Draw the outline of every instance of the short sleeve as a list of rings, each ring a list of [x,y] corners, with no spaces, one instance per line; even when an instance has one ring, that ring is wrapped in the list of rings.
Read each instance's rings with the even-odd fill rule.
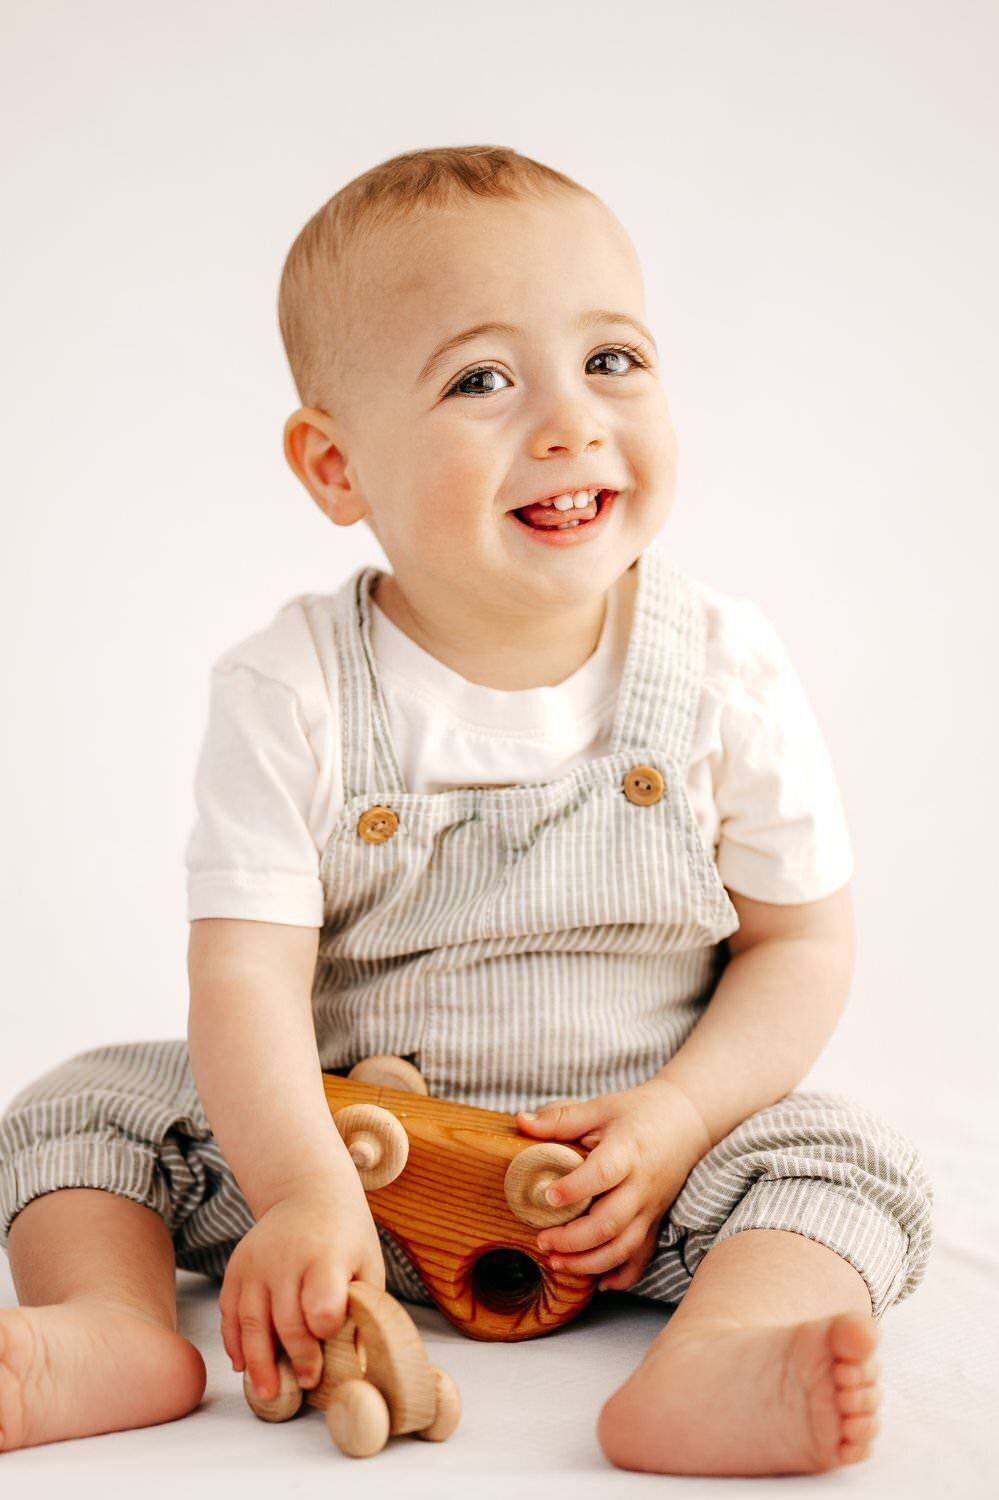
[[[317,781],[317,767],[295,690],[244,665],[216,667],[211,672],[208,722],[195,769],[194,790],[197,815],[186,846],[188,921],[211,917],[240,918],[303,926],[322,926],[324,905],[317,844],[307,823]]]
[[[724,886],[752,899],[779,904],[798,904],[820,899],[847,884],[853,872],[852,848],[833,765],[812,706],[773,625],[755,605],[748,610],[745,648],[740,657],[739,685],[724,716],[726,751],[717,793],[719,818],[718,871]]]

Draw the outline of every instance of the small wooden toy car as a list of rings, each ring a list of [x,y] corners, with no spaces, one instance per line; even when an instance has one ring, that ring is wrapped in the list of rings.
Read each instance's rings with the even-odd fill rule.
[[[553,1269],[535,1241],[540,1227],[569,1221],[587,1211],[592,1199],[553,1208],[543,1194],[552,1182],[576,1168],[588,1152],[578,1144],[533,1141],[518,1130],[516,1116],[431,1097],[419,1069],[402,1057],[381,1056],[362,1059],[346,1075],[323,1073],[323,1083],[332,1117],[360,1174],[374,1221],[391,1235],[416,1267],[429,1294],[447,1318],[466,1335],[483,1340],[514,1341],[549,1333],[579,1313],[592,1297],[597,1277]]]
[[[257,1395],[248,1370],[244,1371],[243,1387],[246,1400],[256,1415],[264,1421],[279,1422],[295,1417],[305,1404],[324,1409],[330,1434],[343,1454],[360,1457],[379,1453],[391,1435],[409,1433],[433,1441],[444,1441],[459,1425],[461,1407],[459,1391],[449,1375],[429,1363],[413,1319],[389,1293],[356,1280],[347,1286],[348,1312],[343,1327],[333,1339],[323,1341],[323,1374],[317,1387],[307,1391],[300,1387],[287,1354],[280,1349],[277,1360],[279,1388],[275,1397],[264,1400]]]

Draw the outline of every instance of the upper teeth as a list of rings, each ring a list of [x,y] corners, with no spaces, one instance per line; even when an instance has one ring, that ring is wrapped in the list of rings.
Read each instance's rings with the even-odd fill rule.
[[[551,499],[539,502],[542,506],[553,507],[563,511],[573,507],[584,508],[602,492],[598,487],[597,489],[574,492],[567,492]]]

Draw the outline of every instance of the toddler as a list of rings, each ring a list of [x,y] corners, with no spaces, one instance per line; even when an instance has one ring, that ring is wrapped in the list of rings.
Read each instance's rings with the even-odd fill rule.
[[[880,1116],[835,1094],[797,1091],[843,1013],[852,976],[851,852],[833,771],[809,702],[765,613],[694,579],[653,544],[671,512],[678,454],[633,244],[601,199],[566,176],[503,147],[408,151],[355,179],[313,215],[290,248],[279,290],[280,327],[301,403],[283,431],[288,464],[334,526],[368,525],[392,565],[361,567],[333,592],[302,594],[215,663],[188,851],[190,1011],[187,1038],[98,1047],[63,1062],[19,1092],[0,1119],[0,1227],[20,1305],[0,1310],[0,1450],[171,1420],[198,1406],[206,1386],[203,1358],[176,1328],[175,1266],[220,1278],[221,1335],[229,1358],[265,1398],[277,1392],[276,1340],[307,1389],[320,1378],[320,1343],[341,1328],[353,1277],[424,1303],[428,1292],[398,1243],[378,1228],[327,1105],[320,1076],[385,1052],[413,1060],[433,1095],[515,1113],[525,1136],[583,1143],[590,1155],[552,1190],[560,1205],[593,1196],[588,1212],[536,1237],[556,1265],[674,1309],[657,1338],[598,1415],[604,1455],[621,1468],[693,1475],[815,1473],[866,1458],[876,1432],[878,1320],[920,1284],[930,1254],[932,1191],[915,1146]]]

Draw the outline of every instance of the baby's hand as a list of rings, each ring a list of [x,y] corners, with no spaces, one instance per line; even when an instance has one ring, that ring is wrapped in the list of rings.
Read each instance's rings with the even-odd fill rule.
[[[540,1139],[576,1141],[591,1150],[588,1158],[549,1189],[550,1200],[560,1205],[594,1196],[590,1211],[567,1224],[544,1228],[536,1241],[553,1266],[579,1275],[614,1271],[600,1279],[599,1288],[622,1290],[637,1282],[654,1250],[661,1217],[676,1197],[695,1163],[711,1148],[711,1139],[695,1106],[677,1085],[657,1077],[637,1087],[583,1101],[552,1105],[533,1116],[517,1114],[518,1128]]]
[[[278,1391],[275,1335],[288,1355],[301,1387],[313,1388],[322,1376],[322,1341],[336,1336],[347,1318],[347,1283],[356,1278],[384,1291],[385,1266],[377,1231],[359,1178],[299,1183],[269,1208],[239,1242],[229,1259],[219,1299],[222,1339],[236,1372],[248,1367],[256,1393],[266,1400]]]

